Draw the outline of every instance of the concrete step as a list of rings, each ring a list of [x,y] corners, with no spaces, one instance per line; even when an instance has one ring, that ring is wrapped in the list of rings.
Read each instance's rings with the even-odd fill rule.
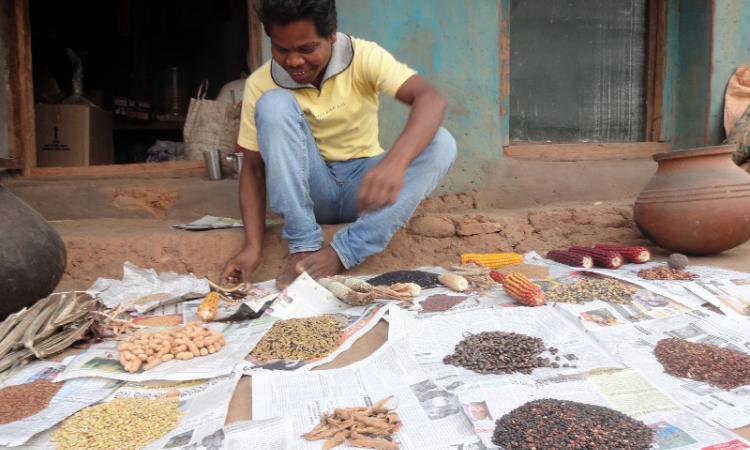
[[[516,209],[480,209],[456,205],[439,198],[433,200],[433,209],[421,209],[404,228],[398,231],[385,251],[372,257],[352,273],[378,273],[399,268],[410,268],[429,265],[447,266],[458,261],[459,255],[464,252],[541,251],[573,245],[612,242],[627,244],[645,244],[632,221],[632,204],[625,202],[571,204],[548,207]],[[170,226],[178,222],[138,218],[122,219],[101,218],[97,219],[59,220],[51,222],[65,242],[68,254],[68,265],[59,289],[86,288],[98,277],[120,278],[124,261],[161,271],[170,270],[185,273],[190,272],[216,280],[225,262],[242,247],[244,239],[242,230],[187,231],[174,229]],[[264,259],[254,278],[260,280],[275,278],[286,254],[286,244],[281,237],[281,225],[271,225],[266,229]],[[343,225],[323,226],[327,240]]]

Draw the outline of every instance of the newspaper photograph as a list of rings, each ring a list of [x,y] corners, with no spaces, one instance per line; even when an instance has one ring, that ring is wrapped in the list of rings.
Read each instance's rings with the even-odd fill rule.
[[[625,327],[605,328],[593,332],[596,339],[615,356],[631,368],[638,370],[657,388],[686,408],[704,419],[711,420],[728,429],[733,429],[750,424],[750,387],[745,386],[730,390],[724,390],[706,383],[685,378],[675,377],[666,373],[661,365],[653,354],[654,349],[659,340],[666,338],[678,338],[699,343],[707,343],[745,352],[750,351],[750,329],[742,322],[718,315],[708,315],[696,312]]]
[[[209,323],[205,326],[224,333],[225,345],[217,352],[185,361],[175,360],[168,361],[146,371],[142,369],[134,373],[126,372],[119,360],[119,353],[116,348],[119,341],[106,341],[95,345],[73,358],[59,377],[62,380],[85,377],[99,377],[126,381],[139,382],[154,380],[162,380],[181,381],[212,378],[229,374],[243,360],[272,324],[273,320],[257,320],[253,321],[227,324],[217,323]],[[141,331],[145,332],[150,329],[147,328]]]
[[[394,396],[388,406],[395,406],[404,426],[393,436],[403,450],[442,448],[466,442],[474,437],[473,429],[463,413],[455,395],[442,389],[429,380],[414,359],[405,338],[385,344],[369,358],[342,369],[295,373],[261,372],[253,376],[253,419],[268,419],[287,416],[292,420],[295,438],[294,445],[288,448],[316,450],[321,449],[321,441],[305,441],[301,435],[311,430],[319,423],[321,414],[325,411],[331,412],[338,407],[369,406],[386,397]]]
[[[35,435],[52,427],[74,413],[109,396],[118,386],[120,382],[98,378],[86,378],[67,381],[50,401],[47,407],[33,415],[11,423],[0,424],[0,445],[12,447],[19,446],[25,443]],[[35,361],[18,371],[0,385],[0,388],[43,380],[55,382],[65,366],[61,363],[42,361]]]
[[[554,306],[530,307],[509,307],[416,319],[396,313],[390,316],[390,325],[393,329],[392,336],[406,333],[417,361],[431,379],[451,392],[465,385],[507,378],[521,380],[544,378],[552,375],[582,372],[598,368],[622,367],[621,363],[615,359],[583,330],[581,326],[565,312]],[[543,339],[546,348],[554,347],[559,350],[559,368],[537,368],[530,375],[516,374],[479,374],[464,368],[443,363],[443,357],[453,353],[456,345],[468,334],[476,334],[485,331],[515,332]],[[542,356],[555,358],[546,352]]]
[[[474,427],[475,431],[487,448],[499,448],[491,442],[496,421],[516,408],[528,402],[545,398],[572,401],[611,408],[642,421],[655,431],[653,449],[685,449],[726,448],[747,448],[743,439],[735,434],[704,421],[694,414],[681,408],[678,404],[650,384],[646,378],[632,369],[595,371],[534,381],[518,382],[514,380],[505,380],[469,386],[457,392],[462,408]]]

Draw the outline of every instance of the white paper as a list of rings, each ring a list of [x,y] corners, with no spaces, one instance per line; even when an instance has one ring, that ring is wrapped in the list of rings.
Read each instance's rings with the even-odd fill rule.
[[[36,434],[52,427],[74,413],[109,396],[120,383],[100,378],[85,378],[66,382],[63,386],[50,401],[48,407],[33,415],[15,422],[0,425],[0,445],[13,447],[23,444]],[[22,369],[1,384],[0,388],[42,380],[55,381],[64,368],[63,364],[45,361],[35,361]]]
[[[220,449],[231,450],[261,449],[266,450],[286,450],[293,447],[294,437],[293,425],[290,418],[285,417],[274,419],[262,420],[240,421],[230,424],[202,439],[200,443],[180,447],[185,450],[215,450]]]
[[[141,314],[159,306],[205,295],[210,291],[208,280],[204,278],[197,278],[193,274],[185,275],[180,275],[174,272],[164,272],[158,275],[155,270],[141,268],[129,262],[125,262],[123,268],[123,276],[122,280],[99,278],[94,283],[86,292],[97,299],[109,308],[115,308],[120,305],[124,305],[128,311],[134,310]]]
[[[300,436],[316,426],[323,411],[331,411],[335,408],[368,405],[388,396],[394,395],[393,403],[398,405],[396,411],[402,419],[403,427],[394,437],[403,450],[441,448],[471,439],[473,434],[470,424],[463,414],[454,395],[440,388],[428,379],[411,356],[407,341],[402,339],[392,343],[387,343],[369,358],[346,368],[323,371],[288,373],[261,372],[253,376],[253,416],[257,419],[268,419],[278,417],[288,417],[292,419],[295,435],[294,445],[288,448],[317,450],[321,448],[322,441],[307,442]]]
[[[242,220],[236,219],[206,215],[190,223],[173,225],[173,228],[197,231],[215,229],[238,228],[243,228],[243,224]]]

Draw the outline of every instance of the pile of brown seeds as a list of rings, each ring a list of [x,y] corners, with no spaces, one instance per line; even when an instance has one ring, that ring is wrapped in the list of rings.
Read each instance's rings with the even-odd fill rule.
[[[720,347],[710,344],[694,343],[681,339],[670,338],[660,340],[654,350],[656,358],[670,375],[703,381],[723,389],[731,389],[750,384],[750,355],[738,351]]]
[[[484,332],[468,336],[456,345],[453,354],[444,356],[443,363],[462,367],[483,374],[504,374],[517,372],[528,374],[538,367],[560,367],[559,363],[553,362],[548,358],[540,356],[543,352],[548,351],[553,355],[557,353],[557,349],[551,347],[547,350],[542,339],[512,332]],[[559,357],[554,358],[559,361]]]
[[[649,280],[674,280],[689,281],[698,278],[698,275],[687,271],[668,267],[655,267],[653,268],[645,269],[638,271],[638,277]]]
[[[541,399],[524,404],[497,420],[492,442],[506,450],[539,449],[605,449],[644,450],[650,448],[653,437],[653,430],[641,422],[619,412],[608,408],[575,402],[550,399]]]
[[[119,398],[112,401],[86,408],[65,420],[52,435],[52,439],[57,445],[57,450],[130,450],[140,449],[149,443],[162,437],[178,425],[183,414],[176,399],[164,398],[155,399],[139,398]]]
[[[276,322],[255,347],[249,355],[263,361],[276,359],[305,360],[326,356],[333,352],[339,345],[339,341],[345,325],[345,321],[341,316],[331,315],[324,315],[309,318],[281,320]]]
[[[51,400],[65,383],[54,383],[44,380],[40,380],[30,383],[10,386],[0,389],[0,424],[5,424],[17,421],[33,415],[46,408]]]
[[[637,292],[636,289],[616,280],[605,278],[583,278],[572,284],[562,284],[554,287],[545,292],[545,298],[548,303],[552,302],[573,303],[584,303],[595,300],[600,300],[608,303],[623,304],[631,303],[633,294]]]

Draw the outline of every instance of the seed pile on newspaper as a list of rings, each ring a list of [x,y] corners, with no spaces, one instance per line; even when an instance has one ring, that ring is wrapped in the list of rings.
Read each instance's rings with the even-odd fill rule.
[[[402,425],[401,419],[394,409],[385,406],[392,396],[381,400],[369,407],[358,407],[336,408],[333,414],[325,412],[321,415],[320,422],[314,429],[303,435],[304,439],[313,441],[325,439],[322,449],[330,449],[345,444],[357,447],[391,450],[396,450],[400,448],[400,444],[392,440],[394,434],[398,432]]]
[[[541,399],[524,404],[497,420],[492,442],[506,450],[561,449],[603,449],[644,450],[649,449],[653,438],[653,431],[643,423],[619,412],[608,408],[575,402],[550,399]]]
[[[583,278],[572,284],[561,284],[545,292],[546,299],[548,303],[555,302],[580,304],[595,300],[600,300],[608,303],[621,304],[632,303],[632,295],[638,291],[636,289],[616,280],[604,278]]]
[[[674,376],[684,377],[706,382],[723,389],[731,389],[750,384],[750,355],[738,351],[709,344],[691,342],[681,339],[670,338],[660,340],[654,350],[656,358],[662,365],[666,372]]]
[[[155,399],[135,398],[119,398],[112,401],[85,408],[64,421],[52,435],[52,439],[57,445],[57,450],[109,450],[113,449],[124,450],[132,450],[139,449],[165,435],[179,424],[183,414],[176,399],[164,398]]]
[[[655,267],[652,268],[640,270],[637,274],[640,278],[648,280],[671,280],[690,281],[699,277],[698,275],[684,270],[668,267]]]
[[[345,326],[345,320],[342,316],[330,315],[323,315],[309,318],[281,320],[276,322],[249,354],[253,357],[262,361],[278,359],[305,360],[327,356],[338,347],[340,338]]]
[[[558,350],[552,347],[546,348],[542,339],[521,334],[504,332],[484,332],[468,336],[456,345],[453,354],[444,357],[444,363],[462,367],[483,374],[504,374],[517,372],[528,374],[538,367],[559,367],[559,363],[553,362],[548,358],[540,356],[543,352],[548,351],[554,355]]]
[[[54,383],[44,380],[40,380],[30,383],[10,386],[0,389],[0,424],[4,424],[14,422],[33,415],[46,408],[51,400],[65,383]]]

